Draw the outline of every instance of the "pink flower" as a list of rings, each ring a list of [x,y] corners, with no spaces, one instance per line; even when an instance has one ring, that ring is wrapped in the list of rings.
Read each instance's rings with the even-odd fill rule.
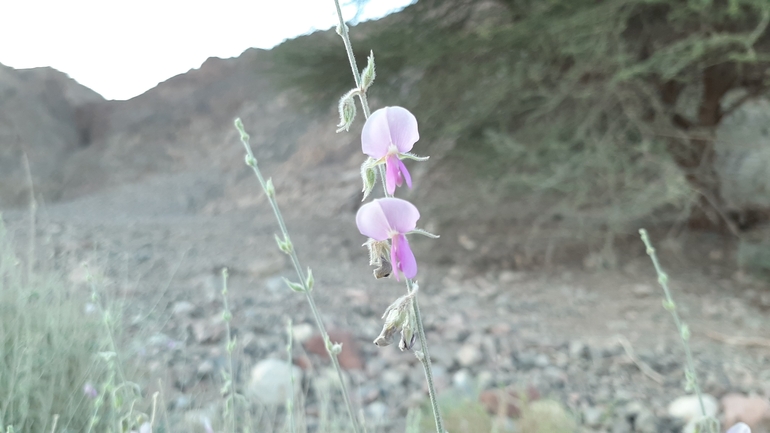
[[[726,433],[751,433],[751,431],[750,427],[746,424],[742,422],[740,422],[731,427]]]
[[[362,151],[382,164],[383,160],[386,165],[386,188],[390,196],[394,193],[396,186],[401,186],[404,180],[410,189],[412,185],[410,175],[400,157],[411,150],[413,146],[419,139],[417,120],[413,114],[404,108],[400,107],[386,107],[376,111],[367,119],[362,132]]]
[[[377,241],[391,240],[390,260],[397,280],[399,280],[398,270],[402,272],[406,278],[411,279],[417,275],[417,266],[415,257],[409,246],[405,234],[415,229],[417,220],[421,217],[415,206],[408,201],[396,198],[382,198],[363,205],[358,211],[356,217],[356,223],[361,233]]]

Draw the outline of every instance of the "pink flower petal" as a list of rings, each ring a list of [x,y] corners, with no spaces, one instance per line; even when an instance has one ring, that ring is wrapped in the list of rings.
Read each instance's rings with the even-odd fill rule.
[[[399,170],[401,175],[403,175],[403,179],[405,180],[408,187],[411,188],[412,186],[411,177],[404,163],[399,159],[398,158]],[[398,183],[399,187],[402,183]]]
[[[362,149],[364,153],[376,159],[384,157],[393,143],[401,153],[411,150],[415,142],[419,140],[419,136],[416,118],[407,110],[401,107],[385,107],[374,112],[367,120],[362,131]]]
[[[396,187],[400,185],[400,176],[398,162],[400,161],[396,155],[389,155],[386,160],[386,189],[389,195],[393,195],[395,191]]]
[[[395,243],[395,238],[391,246],[390,255],[391,264],[396,281],[400,281],[399,274],[399,267],[398,262],[397,247]]]
[[[387,107],[387,117],[390,128],[390,134],[392,141],[401,153],[409,152],[415,143],[419,140],[418,125],[415,116],[404,107]]]
[[[356,223],[360,233],[375,240],[382,241],[389,238],[390,226],[383,210],[377,200],[365,204],[359,208],[356,217]]]
[[[402,233],[393,238],[392,248],[395,252],[397,268],[401,270],[406,278],[411,279],[415,277],[417,273],[417,265],[415,257],[410,247],[406,238]]]
[[[371,202],[379,204],[390,228],[402,234],[406,233],[416,228],[416,223],[420,216],[418,209],[411,203],[405,200],[397,198],[382,198]]]

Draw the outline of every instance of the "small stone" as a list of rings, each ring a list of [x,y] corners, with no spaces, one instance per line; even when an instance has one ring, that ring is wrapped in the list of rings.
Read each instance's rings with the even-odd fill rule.
[[[391,387],[401,387],[405,383],[407,375],[402,371],[395,369],[391,368],[386,370],[382,373],[381,378],[382,383]]]
[[[189,317],[195,309],[195,305],[190,302],[186,301],[180,301],[173,304],[172,309],[172,315],[175,317]]]
[[[314,335],[315,329],[312,325],[305,323],[297,323],[292,328],[292,335],[293,339],[296,343],[303,344],[307,341]]]
[[[528,370],[534,368],[536,365],[537,354],[530,352],[523,352],[516,355],[516,363],[518,368],[524,370]]]
[[[221,314],[205,319],[194,321],[191,326],[192,328],[192,332],[196,342],[200,344],[206,344],[219,343],[226,333],[226,328]]]
[[[587,407],[582,410],[583,422],[586,426],[596,428],[600,427],[602,424],[605,412],[604,408],[596,407]]]
[[[544,368],[550,365],[550,361],[547,355],[543,354],[537,354],[534,361],[536,367],[540,368]]]
[[[765,423],[770,428],[770,401],[766,398],[756,396],[747,396],[735,393],[731,393],[722,397],[721,401],[724,413],[725,425],[729,427],[739,422],[743,422],[753,429],[757,429]]]
[[[632,292],[635,296],[639,298],[643,298],[651,296],[655,294],[655,289],[651,285],[647,284],[637,284],[631,287]]]
[[[669,404],[667,412],[670,416],[683,419],[686,423],[702,416],[699,398],[695,395],[686,395],[677,398]],[[718,409],[718,404],[716,399],[712,396],[707,394],[703,394],[703,403],[706,416],[716,416]]]
[[[469,251],[474,251],[477,247],[477,245],[475,241],[474,241],[469,237],[465,234],[460,234],[458,237],[458,243],[464,248]]]
[[[526,273],[522,272],[517,272],[509,270],[503,270],[499,275],[498,279],[500,283],[505,284],[509,284],[522,281],[526,278]]]
[[[215,367],[213,360],[205,360],[198,366],[197,371],[198,377],[205,377],[210,376],[214,373]]]
[[[247,392],[250,396],[258,400],[264,404],[281,404],[285,403],[291,391],[291,380],[293,375],[295,387],[295,392],[299,392],[299,385],[302,380],[302,371],[297,367],[293,365],[290,368],[286,361],[271,359],[266,359],[259,362],[252,368],[248,385]]]
[[[581,341],[577,340],[569,341],[569,357],[574,360],[585,359],[590,359],[590,352],[587,345]]]
[[[475,392],[474,380],[473,376],[468,369],[463,368],[455,373],[452,377],[452,383],[455,389],[466,395],[471,395]]]
[[[186,395],[181,395],[172,401],[170,405],[172,409],[177,410],[183,411],[189,409],[192,405],[192,398]]]
[[[370,422],[375,425],[381,425],[386,423],[389,409],[387,405],[381,401],[375,401],[366,406],[365,410],[367,417],[367,422]]]
[[[479,349],[476,345],[468,344],[464,344],[458,351],[455,356],[455,357],[459,364],[463,367],[470,367],[478,363],[483,359],[483,355]]]

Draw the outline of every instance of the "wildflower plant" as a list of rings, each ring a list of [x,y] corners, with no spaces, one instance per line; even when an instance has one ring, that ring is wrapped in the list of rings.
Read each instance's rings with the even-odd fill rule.
[[[356,224],[360,232],[369,238],[364,244],[370,251],[370,264],[377,266],[374,273],[376,279],[393,275],[398,282],[403,274],[408,293],[400,297],[387,308],[383,317],[385,323],[382,332],[373,342],[379,346],[389,345],[396,332],[402,333],[398,348],[410,351],[418,337],[420,341],[420,350],[414,353],[424,367],[437,432],[445,433],[433,382],[430,356],[417,300],[418,286],[415,280],[418,270],[417,262],[405,235],[413,233],[434,237],[438,237],[416,227],[420,214],[416,206],[405,200],[393,197],[397,187],[405,185],[412,188],[412,178],[402,159],[424,161],[429,158],[413,155],[410,151],[419,138],[417,117],[403,107],[386,107],[371,113],[366,94],[376,78],[374,56],[371,52],[364,70],[359,72],[353,53],[347,27],[343,19],[339,1],[334,0],[339,22],[337,33],[342,37],[356,85],[341,98],[338,105],[340,119],[337,132],[348,131],[355,119],[357,111],[355,99],[359,98],[366,122],[362,132],[362,151],[367,157],[361,167],[364,201],[376,186],[378,174],[383,186],[384,196],[363,205],[356,214]],[[291,257],[299,282],[285,280],[289,288],[305,295],[337,375],[354,431],[361,431],[352,406],[337,357],[341,350],[341,345],[330,341],[312,295],[314,280],[309,268],[305,274],[290,238],[275,197],[276,192],[271,179],[264,179],[252,151],[247,133],[240,119],[236,119],[235,124],[246,152],[246,164],[252,168],[272,207],[281,231],[281,236],[275,236],[279,249]]]
[[[339,0],[335,0],[338,22],[337,33],[341,36],[346,50],[356,86],[343,96],[340,103],[340,129],[347,131],[355,116],[354,95],[359,98],[366,120],[362,133],[362,151],[369,157],[362,165],[362,173],[364,201],[374,188],[378,172],[382,183],[385,197],[373,201],[362,206],[356,214],[356,223],[359,231],[370,239],[363,243],[370,251],[370,264],[379,266],[375,271],[375,278],[387,276],[381,271],[390,269],[396,280],[400,280],[399,274],[404,274],[408,294],[401,297],[387,308],[383,317],[385,323],[382,332],[374,342],[379,346],[387,345],[396,331],[402,332],[399,347],[402,351],[411,349],[416,335],[420,341],[420,350],[414,352],[424,369],[437,432],[445,433],[432,376],[431,362],[417,298],[418,288],[415,278],[418,270],[417,263],[405,235],[409,233],[417,233],[432,237],[438,237],[415,227],[420,215],[417,207],[405,200],[393,198],[396,188],[405,184],[412,188],[411,175],[402,160],[406,158],[422,161],[429,159],[408,153],[419,139],[417,118],[403,107],[385,107],[370,114],[366,93],[376,75],[374,56],[371,52],[365,69],[359,74],[349,35],[349,30],[343,18]]]

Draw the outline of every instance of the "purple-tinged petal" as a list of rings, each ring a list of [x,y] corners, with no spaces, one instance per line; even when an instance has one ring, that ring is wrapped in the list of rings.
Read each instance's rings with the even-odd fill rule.
[[[391,264],[393,269],[393,273],[397,281],[400,281],[399,274],[399,269],[397,251],[397,247],[395,237],[391,246]]]
[[[417,121],[414,115],[406,109],[402,107],[395,106],[386,108],[387,117],[390,130],[390,134],[392,142],[398,149],[400,153],[409,152],[413,146],[419,139],[418,126]]]
[[[388,123],[387,107],[378,110],[371,114],[366,121],[362,131],[362,152],[376,159],[380,159],[386,155],[392,142],[390,130]]]
[[[399,170],[401,175],[403,175],[403,178],[406,182],[407,185],[411,190],[412,186],[411,177],[404,163],[399,159],[398,158]],[[402,183],[397,184],[400,186],[401,184]]]
[[[362,131],[362,149],[364,153],[376,159],[384,157],[388,152],[391,144],[395,145],[400,153],[408,152],[419,139],[417,120],[414,115],[404,108],[400,107],[385,107],[374,112],[367,120]]]
[[[396,155],[389,155],[386,160],[386,188],[389,195],[393,195],[395,191],[396,187],[400,185],[400,178],[399,167],[398,162],[400,162]]]
[[[404,274],[406,278],[413,279],[417,273],[417,265],[415,257],[410,247],[406,238],[402,233],[393,238],[392,249],[396,251],[396,258],[398,261],[398,267]]]
[[[750,427],[746,424],[742,422],[740,422],[731,427],[726,433],[751,433],[751,431]]]
[[[377,200],[363,205],[359,209],[356,216],[356,223],[360,233],[373,239],[380,241],[388,239],[390,235],[390,226],[383,210]]]
[[[421,217],[417,208],[411,203],[405,200],[397,198],[381,198],[371,203],[378,203],[384,214],[389,227],[399,233],[406,233],[415,229],[417,220]]]

